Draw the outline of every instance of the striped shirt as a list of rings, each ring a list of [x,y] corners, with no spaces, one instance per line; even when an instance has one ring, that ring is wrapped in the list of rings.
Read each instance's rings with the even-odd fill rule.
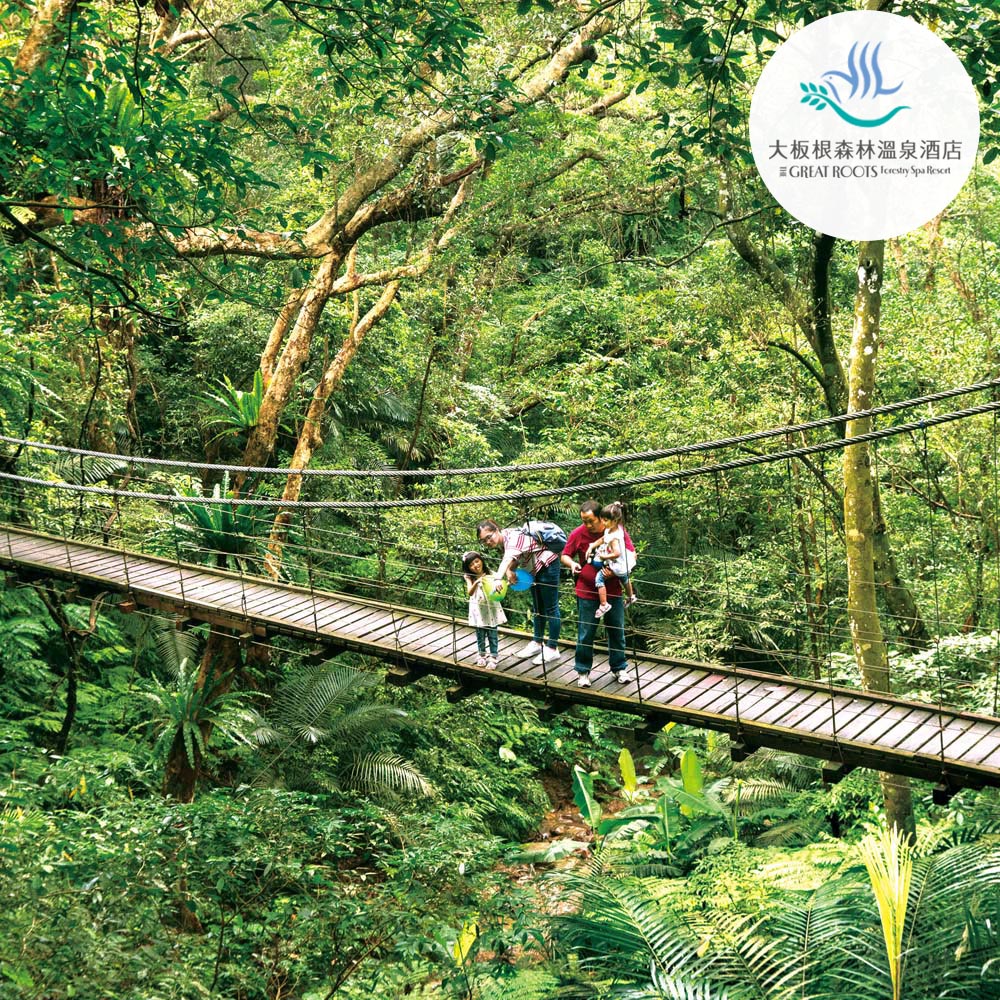
[[[548,549],[539,541],[519,528],[511,527],[500,530],[504,541],[503,556],[499,572],[515,566],[523,567],[535,575],[558,559],[558,555]]]

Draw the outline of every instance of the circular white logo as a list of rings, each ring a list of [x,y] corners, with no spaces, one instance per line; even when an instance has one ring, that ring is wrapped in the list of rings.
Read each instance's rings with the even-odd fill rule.
[[[876,11],[851,11],[825,17],[804,27],[779,47],[762,72],[752,100],[749,125],[752,153],[761,176],[772,195],[790,214],[813,229],[835,237],[852,240],[876,240],[896,236],[921,226],[945,208],[959,192],[974,163],[980,135],[977,94],[959,60],[935,34],[909,18]]]

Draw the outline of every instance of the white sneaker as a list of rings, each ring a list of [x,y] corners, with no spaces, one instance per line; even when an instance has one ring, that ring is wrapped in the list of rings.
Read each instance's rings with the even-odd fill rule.
[[[491,670],[495,670],[497,667],[497,659],[491,655],[486,660],[485,665],[486,669]]]
[[[586,688],[591,687],[591,681],[589,673],[579,673],[577,680],[577,686],[581,688]]]
[[[627,683],[633,680],[632,674],[629,668],[627,667],[615,673],[615,680],[620,683]]]
[[[562,652],[558,649],[554,649],[545,645],[539,654],[533,658],[532,663],[536,665],[557,661],[561,658]]]
[[[476,659],[475,664],[478,667],[484,667],[488,664],[486,658],[483,654],[479,654]]]
[[[542,644],[533,640],[524,646],[519,655],[523,657],[532,656],[539,653],[543,648]]]

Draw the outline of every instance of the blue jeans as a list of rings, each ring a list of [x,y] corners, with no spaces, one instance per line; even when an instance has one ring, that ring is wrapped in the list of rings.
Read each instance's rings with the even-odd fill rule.
[[[495,657],[498,653],[498,630],[496,626],[491,627],[487,626],[476,626],[476,635],[478,651],[481,656],[485,654],[488,640],[490,653]]]
[[[607,639],[610,669],[616,673],[627,667],[624,626],[625,616],[622,596],[609,597],[610,610],[597,622],[594,616],[599,604],[599,600],[577,598],[578,624],[577,642],[575,654],[575,668],[578,673],[585,674],[591,671],[593,664],[595,636],[600,623],[604,624]]]
[[[561,619],[559,599],[560,565],[559,559],[555,561],[535,575],[531,591],[534,612],[533,629],[533,638],[535,642],[543,642],[547,626],[548,636],[547,645],[556,649],[561,629]]]
[[[595,577],[595,586],[599,588],[606,585],[609,576],[616,576],[623,585],[627,584],[629,580],[629,575],[627,572],[622,575],[615,574],[610,568],[605,569],[605,563],[599,559],[594,559],[590,562],[597,570]]]

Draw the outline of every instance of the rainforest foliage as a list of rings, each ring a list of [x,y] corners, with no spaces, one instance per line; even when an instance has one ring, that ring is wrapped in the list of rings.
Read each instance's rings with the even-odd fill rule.
[[[913,2],[458,0],[215,0],[118,4],[97,0],[6,1],[0,5],[0,495],[4,522],[252,574],[374,597],[466,618],[460,559],[480,518],[548,517],[571,529],[584,499],[623,500],[640,557],[628,648],[740,664],[1000,716],[1000,428],[992,410],[937,424],[939,414],[992,400],[996,388],[878,415],[873,428],[915,427],[875,443],[853,470],[836,447],[763,463],[758,457],[844,438],[856,381],[851,342],[873,346],[867,371],[877,406],[1000,378],[1000,113],[1000,17],[991,4]],[[439,680],[387,689],[378,660],[188,621],[45,577],[0,582],[0,995],[18,1000],[395,997],[931,1000],[1000,998],[1000,818],[997,791],[933,789],[858,770],[826,786],[817,761],[761,750],[736,764],[727,737],[674,725],[637,731],[634,719],[579,706],[542,720],[530,701],[488,691],[452,706]],[[772,202],[749,158],[746,112],[760,68],[796,27],[858,5],[922,21],[956,51],[982,99],[980,159],[954,204],[919,230],[864,251],[861,264],[880,263],[876,327],[858,331],[859,247],[806,230]],[[814,422],[817,426],[649,462],[605,459]],[[377,508],[374,501],[445,500],[461,493],[517,495],[525,501]],[[590,464],[479,475],[407,477],[422,471],[573,461]],[[858,643],[858,578],[867,583],[879,643]],[[868,554],[850,551],[859,488],[871,530]],[[378,479],[296,476],[313,468],[390,472]],[[360,502],[357,508],[295,508],[298,500]],[[511,625],[527,626],[527,603],[510,598]],[[575,606],[566,580],[562,607],[572,634]],[[658,481],[591,488],[655,472]]]

